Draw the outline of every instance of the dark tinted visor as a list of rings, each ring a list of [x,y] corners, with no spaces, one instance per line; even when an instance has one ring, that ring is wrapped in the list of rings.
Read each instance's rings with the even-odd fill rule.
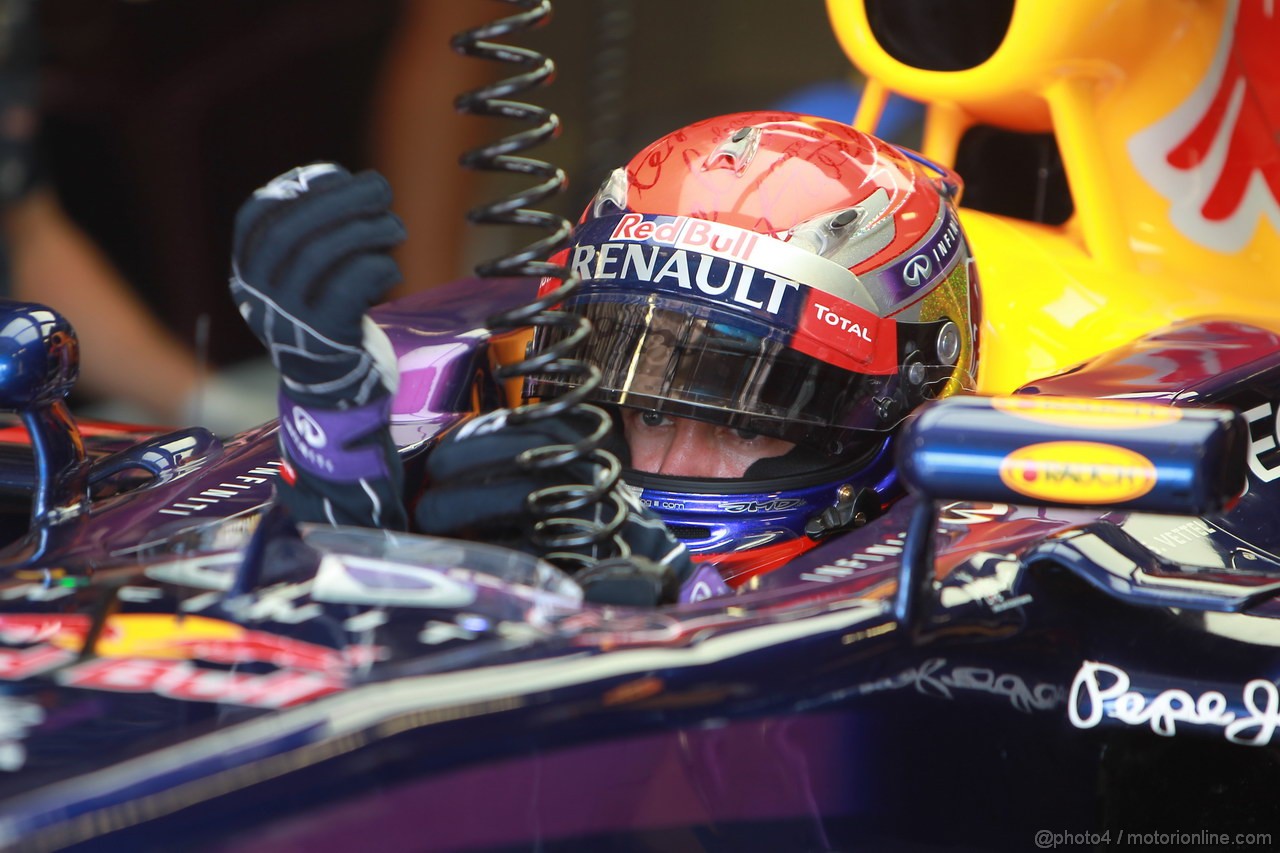
[[[702,420],[772,436],[830,451],[832,440],[849,431],[864,432],[888,429],[898,418],[889,418],[899,374],[871,375],[856,373],[823,362],[790,348],[785,333],[737,315],[654,294],[629,296],[617,294],[580,303],[569,310],[587,317],[594,330],[577,355],[601,371],[601,382],[595,400]],[[563,390],[563,378],[556,376],[537,377],[529,387],[531,396],[553,396]],[[543,338],[538,347],[552,342]]]

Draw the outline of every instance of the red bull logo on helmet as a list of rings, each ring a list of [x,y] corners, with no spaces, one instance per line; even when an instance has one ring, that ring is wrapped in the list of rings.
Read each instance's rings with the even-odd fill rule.
[[[706,220],[683,216],[665,217],[647,217],[640,214],[631,213],[622,215],[610,236],[610,240],[651,242],[748,261],[760,237],[756,233]]]

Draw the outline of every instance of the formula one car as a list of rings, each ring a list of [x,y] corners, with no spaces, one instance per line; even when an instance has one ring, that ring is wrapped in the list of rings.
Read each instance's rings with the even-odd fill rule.
[[[270,505],[278,465],[273,424],[220,443],[198,428],[158,436],[86,428],[83,442],[61,399],[72,362],[64,325],[47,309],[10,305],[3,323],[5,406],[16,409],[33,440],[6,444],[4,480],[12,526],[0,596],[4,796],[0,838],[16,849],[56,849],[83,844],[139,849],[350,849],[374,833],[386,849],[633,848],[882,849],[899,842],[1021,848],[1037,829],[1095,832],[1199,826],[1264,829],[1276,815],[1265,785],[1275,773],[1280,572],[1271,517],[1276,393],[1280,390],[1280,336],[1236,321],[1177,325],[1008,397],[941,400],[909,426],[901,465],[919,491],[875,522],[832,539],[727,597],[645,611],[585,605],[574,581],[546,563],[492,546],[368,530],[296,526]],[[492,300],[519,298],[520,286],[465,282],[378,309],[406,372],[394,422],[408,461],[483,398],[489,346],[475,328],[478,287]]]
[[[1058,131],[1075,208],[1056,226],[974,209],[964,223],[984,264],[986,396],[931,403],[904,430],[898,463],[914,492],[873,522],[837,535],[726,596],[648,610],[587,604],[571,577],[532,557],[471,542],[294,523],[271,502],[279,465],[274,423],[222,441],[198,427],[167,432],[73,421],[64,401],[75,374],[74,334],[53,310],[23,303],[0,306],[0,409],[14,413],[0,450],[5,549],[0,553],[0,845],[18,850],[107,849],[667,850],[1013,849],[1126,845],[1151,833],[1196,844],[1197,833],[1231,834],[1229,845],[1269,845],[1280,827],[1276,730],[1280,723],[1280,553],[1272,507],[1279,470],[1280,341],[1272,301],[1222,293],[1214,277],[1257,275],[1276,251],[1274,161],[1256,158],[1270,143],[1213,150],[1255,158],[1231,210],[1219,195],[1169,229],[1150,226],[1162,182],[1190,158],[1166,160],[1153,189],[1126,171],[1126,207],[1110,208],[1088,118],[1162,108],[1175,128],[1195,127],[1191,109],[1149,93],[1169,50],[1134,51],[1100,111],[1087,108],[1102,87],[1092,75],[1122,49],[1089,15],[1132,15],[1118,3],[1055,6],[1057,41],[1028,73],[1045,103],[994,90],[1014,76],[981,72],[1019,59],[1040,18],[1019,3],[987,57],[911,69],[911,35],[894,12],[917,4],[830,1],[837,32],[876,83],[900,64],[902,92],[971,110],[961,117]],[[491,365],[508,342],[482,331],[486,315],[531,297],[533,280],[466,280],[381,307],[374,315],[394,345],[402,376],[392,427],[410,471],[448,429],[504,399]],[[1247,3],[1179,7],[1190,23],[1163,17],[1150,38],[1187,37],[1207,69],[1186,103],[1203,108],[1228,73],[1257,82],[1249,64],[1271,18]],[[961,127],[934,124],[925,153],[951,166]],[[1266,123],[1268,100],[1232,98],[1223,109]],[[1145,158],[1162,137],[1152,132],[1133,148]],[[1096,136],[1114,148],[1124,133]]]

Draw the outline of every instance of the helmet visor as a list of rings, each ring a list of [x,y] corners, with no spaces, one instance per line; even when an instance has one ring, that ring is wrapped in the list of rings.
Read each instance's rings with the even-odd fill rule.
[[[568,309],[589,319],[594,330],[576,356],[600,369],[601,380],[595,400],[702,420],[830,450],[830,441],[843,431],[884,430],[888,425],[874,399],[891,391],[898,374],[876,375],[853,373],[792,349],[784,332],[736,314],[656,294],[636,295],[613,294],[577,304]],[[556,376],[540,376],[530,385],[532,395],[555,395],[564,381]]]

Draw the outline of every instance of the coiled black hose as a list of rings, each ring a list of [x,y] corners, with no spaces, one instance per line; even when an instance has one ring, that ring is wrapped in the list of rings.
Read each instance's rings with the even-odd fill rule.
[[[575,207],[580,208],[586,205],[599,187],[619,165],[630,159],[631,153],[627,141],[627,125],[630,114],[626,107],[629,102],[628,84],[636,18],[633,0],[592,0],[592,58],[585,96],[586,111],[582,174],[574,176],[580,192],[589,194]]]
[[[514,462],[526,471],[546,471],[586,458],[598,462],[603,473],[598,482],[547,487],[532,492],[526,502],[534,521],[533,540],[546,558],[569,567],[584,567],[604,558],[630,556],[616,534],[628,512],[619,492],[620,462],[600,446],[612,424],[604,410],[584,402],[601,381],[597,368],[572,356],[591,331],[586,319],[553,308],[574,295],[580,284],[567,267],[550,262],[551,255],[566,245],[571,228],[567,219],[535,207],[566,188],[565,172],[549,163],[521,154],[557,136],[560,128],[559,117],[549,110],[511,98],[551,80],[555,63],[537,51],[491,41],[543,25],[551,14],[550,0],[500,0],[522,11],[454,36],[453,49],[468,56],[505,63],[521,69],[517,74],[459,96],[454,103],[460,112],[526,122],[530,127],[464,153],[460,162],[469,169],[527,176],[538,183],[467,212],[472,223],[534,227],[550,232],[523,248],[477,265],[476,274],[482,277],[561,278],[560,287],[523,306],[489,317],[485,326],[493,333],[530,327],[556,330],[553,343],[516,363],[498,368],[499,380],[555,374],[574,387],[557,398],[526,403],[514,410],[508,422],[518,424],[561,415],[587,424],[587,438],[574,445],[551,445],[522,453]]]

